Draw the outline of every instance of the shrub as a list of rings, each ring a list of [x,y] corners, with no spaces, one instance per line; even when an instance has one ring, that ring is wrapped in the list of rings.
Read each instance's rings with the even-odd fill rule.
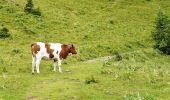
[[[119,52],[116,51],[114,54],[115,54],[115,61],[121,61],[122,59],[122,57]]]
[[[35,8],[37,9],[33,9],[31,13],[34,15],[36,15],[41,16],[41,12],[39,8]]]
[[[33,9],[34,6],[32,0],[27,0],[27,3],[24,9],[25,11],[26,12],[31,13]]]
[[[10,36],[9,30],[5,27],[1,29],[0,32],[0,38],[6,38]]]
[[[156,43],[155,46],[155,48],[159,49],[161,51],[166,54],[170,54],[170,21],[167,15],[166,15],[161,11],[159,11],[157,15],[156,22],[155,30],[152,32],[152,36]]]
[[[39,8],[36,8],[35,10],[32,0],[27,0],[27,3],[24,9],[25,12],[28,13],[32,13],[30,14],[41,16],[41,12]]]

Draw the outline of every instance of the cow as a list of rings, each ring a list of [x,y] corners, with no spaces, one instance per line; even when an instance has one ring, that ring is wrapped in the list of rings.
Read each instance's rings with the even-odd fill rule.
[[[32,44],[31,43],[32,59],[32,73],[34,73],[34,65],[36,65],[36,69],[37,73],[40,73],[39,68],[40,63],[41,59],[50,59],[54,61],[54,70],[56,73],[56,64],[58,60],[58,64],[59,72],[62,73],[61,64],[62,60],[67,58],[67,57],[70,53],[73,54],[77,54],[77,52],[75,46],[72,44],[68,45],[59,43],[46,43],[40,42],[36,42]]]

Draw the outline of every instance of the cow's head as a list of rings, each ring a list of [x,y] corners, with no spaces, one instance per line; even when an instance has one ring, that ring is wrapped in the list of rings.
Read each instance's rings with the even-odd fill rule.
[[[77,54],[76,48],[75,48],[73,44],[69,45],[69,53],[76,54]]]

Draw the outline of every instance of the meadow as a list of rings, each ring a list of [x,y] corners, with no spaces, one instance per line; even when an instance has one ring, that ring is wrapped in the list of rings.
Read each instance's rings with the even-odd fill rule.
[[[0,38],[0,100],[71,100],[170,100],[170,57],[153,48],[154,42],[151,37],[151,32],[153,31],[157,14],[160,9],[170,17],[170,0],[89,0],[33,0],[34,7],[39,8],[42,14],[41,16],[25,13],[24,8],[26,4],[26,0],[0,0],[0,29],[4,27],[8,28],[11,36],[7,38]],[[63,73],[53,72],[53,61],[41,61],[40,68],[41,73],[32,75],[31,70],[31,63],[32,61],[30,44],[37,41],[46,42],[58,42],[68,44],[72,43],[76,46],[78,53],[77,55],[72,55],[62,62]]]

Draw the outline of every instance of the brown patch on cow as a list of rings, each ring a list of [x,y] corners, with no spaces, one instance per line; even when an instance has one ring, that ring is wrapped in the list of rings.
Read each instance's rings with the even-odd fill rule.
[[[55,50],[51,49],[50,48],[50,44],[46,43],[45,46],[46,49],[48,54],[49,54],[49,58],[53,58],[54,57],[53,52]]]
[[[32,43],[34,44],[31,44],[32,55],[35,56],[36,53],[37,55],[38,51],[40,51],[40,46],[36,43]]]
[[[59,55],[60,59],[66,59],[69,53],[69,46],[67,45],[63,45],[65,44],[61,45],[62,50],[61,51]]]

